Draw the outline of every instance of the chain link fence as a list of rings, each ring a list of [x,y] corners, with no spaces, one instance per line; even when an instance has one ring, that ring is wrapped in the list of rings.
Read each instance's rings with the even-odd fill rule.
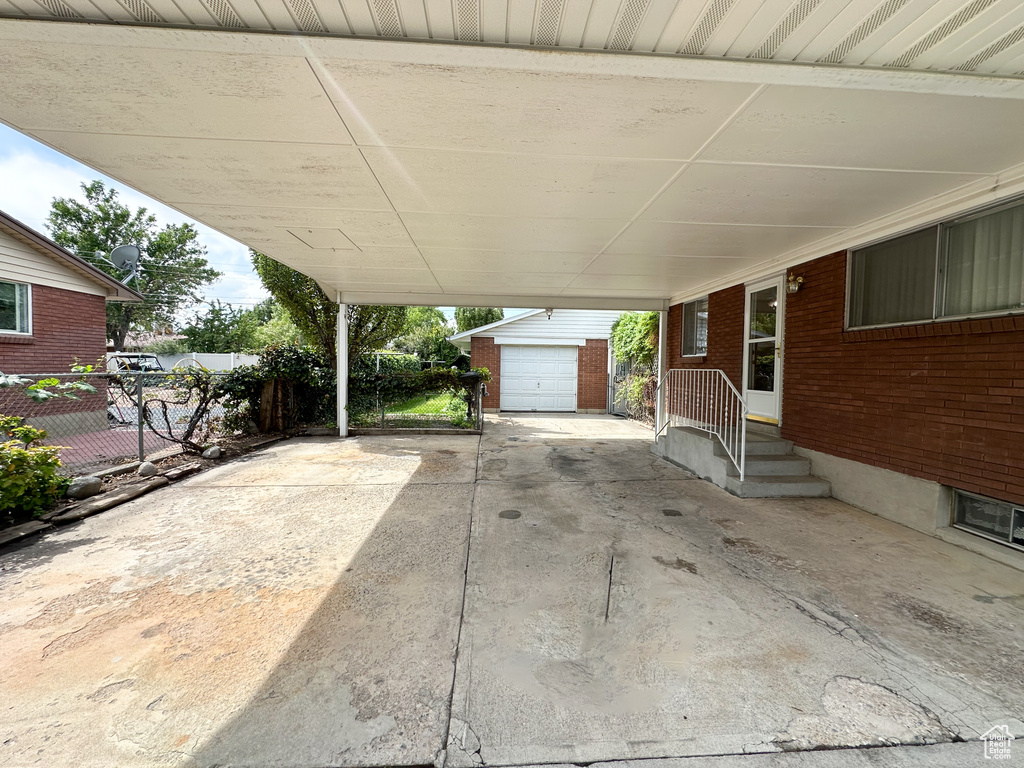
[[[394,380],[400,381],[409,375],[400,373],[384,374],[375,394],[370,398],[362,397],[350,403],[350,417],[352,427],[392,430],[483,430],[482,401],[484,386],[481,382],[467,389],[439,388],[407,395],[401,395],[402,386],[394,387]]]
[[[194,443],[211,442],[221,435],[224,408],[222,401],[193,386],[195,378],[191,372],[127,373],[96,372],[87,374],[19,374],[27,383],[0,389],[0,415],[22,417],[24,422],[47,432],[44,444],[60,446],[64,474],[80,475],[134,460],[150,460],[178,452],[183,437]],[[76,399],[58,397],[35,403],[28,395],[28,387],[45,378],[59,383],[79,381],[90,385],[96,390],[94,394],[79,393]],[[209,374],[214,382],[221,374]]]

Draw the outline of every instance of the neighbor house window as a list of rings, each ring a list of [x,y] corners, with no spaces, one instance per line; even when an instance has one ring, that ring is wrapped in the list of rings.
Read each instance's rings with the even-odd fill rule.
[[[707,297],[683,304],[682,351],[682,356],[698,356],[707,354],[708,310],[708,301]]]
[[[1017,202],[930,227],[916,232],[852,251],[850,255],[848,326],[857,327],[918,322],[1024,309],[1024,203]]]
[[[954,524],[958,527],[974,532],[1003,543],[1024,547],[1024,505],[1016,505],[960,491],[955,491]]]
[[[29,323],[30,312],[29,307],[29,286],[25,284],[0,281],[0,332],[9,332],[27,334],[30,328]]]

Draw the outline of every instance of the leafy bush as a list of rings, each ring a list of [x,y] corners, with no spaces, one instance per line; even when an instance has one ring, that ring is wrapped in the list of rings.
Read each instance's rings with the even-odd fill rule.
[[[155,341],[146,346],[143,351],[152,354],[166,356],[171,356],[181,354],[188,352],[187,345],[184,339],[168,338]]]
[[[0,436],[11,438],[0,444],[0,524],[9,525],[37,516],[60,498],[67,487],[69,480],[59,475],[58,470],[61,465],[59,455],[61,448],[56,446],[32,446],[33,442],[46,438],[46,432],[23,424],[21,418],[0,416]]]
[[[311,347],[279,346],[264,349],[255,365],[238,367],[220,380],[219,390],[226,398],[224,402],[226,413],[223,423],[226,428],[236,431],[246,431],[249,420],[255,420],[259,413],[264,382],[280,379],[292,383],[293,399],[292,418],[296,423],[321,425],[336,423],[336,404],[337,376],[330,360]]]
[[[447,391],[459,394],[461,403],[468,403],[476,384],[462,379],[463,371],[440,367],[418,371],[419,361],[414,356],[391,356],[381,356],[381,366],[379,372],[376,367],[376,360],[368,361],[363,360],[350,375],[349,386],[349,413],[354,423],[368,423],[374,421],[380,408],[403,402],[425,393]],[[451,420],[457,426],[464,426],[468,424],[465,414],[465,406],[459,405],[461,418]],[[486,368],[472,369],[481,375],[484,382],[490,381],[490,373]],[[388,357],[390,361],[386,366],[384,362]]]
[[[633,366],[650,369],[654,366],[657,355],[657,338],[660,315],[656,312],[629,312],[620,316],[612,326],[611,337],[612,347],[616,360],[632,362]]]

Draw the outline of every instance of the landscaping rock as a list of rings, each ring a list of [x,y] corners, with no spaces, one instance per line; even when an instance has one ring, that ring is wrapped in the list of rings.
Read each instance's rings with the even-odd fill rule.
[[[157,475],[159,471],[154,463],[146,461],[140,464],[138,470],[138,475],[141,477],[151,477]]]
[[[208,448],[202,453],[202,458],[207,459],[217,459],[221,457],[223,452],[221,448],[215,445]]]
[[[82,499],[97,495],[102,491],[102,482],[101,478],[93,476],[82,476],[73,478],[66,492],[67,497],[75,499]]]

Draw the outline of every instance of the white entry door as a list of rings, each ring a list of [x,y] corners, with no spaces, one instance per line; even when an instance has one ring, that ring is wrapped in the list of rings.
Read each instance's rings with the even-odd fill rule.
[[[781,409],[783,319],[784,319],[783,303],[784,299],[783,276],[771,280],[748,285],[746,289],[743,388],[750,418],[770,423],[779,423]]]
[[[500,410],[521,411],[559,411],[574,412],[576,407],[577,364],[577,347],[501,345],[500,391]]]

